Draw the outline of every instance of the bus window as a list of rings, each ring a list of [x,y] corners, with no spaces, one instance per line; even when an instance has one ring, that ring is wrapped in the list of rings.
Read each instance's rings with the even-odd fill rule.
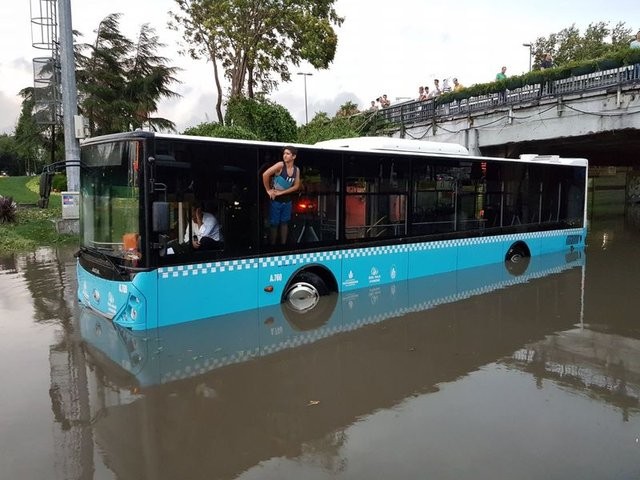
[[[457,178],[457,203],[455,211],[456,213],[456,231],[465,230],[473,230],[483,228],[484,224],[483,213],[485,185],[486,180],[480,167],[480,161],[473,164],[462,165],[456,172]]]
[[[341,169],[340,156],[332,152],[312,151],[301,150],[295,163],[300,167],[301,179],[301,189],[293,200],[293,213],[290,230],[291,240],[298,244],[331,243],[338,240],[338,209],[339,177]]]
[[[452,232],[455,227],[455,196],[457,185],[457,173],[454,165],[421,160],[414,161],[413,174],[413,207],[411,233],[419,235]]]
[[[348,157],[345,163],[345,194],[344,205],[345,213],[344,234],[346,239],[368,239],[403,236],[407,231],[407,217],[406,212],[409,178],[409,160],[402,157],[384,157],[372,158],[366,161],[358,155]]]
[[[170,205],[170,221],[171,229],[168,235],[174,257],[166,260],[172,263],[183,257],[195,256],[199,259],[210,258],[222,258],[236,252],[249,252],[257,246],[257,230],[250,226],[255,225],[257,184],[256,174],[257,166],[255,149],[244,146],[207,142],[166,140],[158,143],[159,159],[167,158],[172,161],[159,161],[156,173],[158,181],[167,191],[159,191],[158,195],[166,198]],[[223,240],[213,248],[200,250],[194,247],[191,241],[193,236],[192,206],[198,206],[213,216],[219,224]]]

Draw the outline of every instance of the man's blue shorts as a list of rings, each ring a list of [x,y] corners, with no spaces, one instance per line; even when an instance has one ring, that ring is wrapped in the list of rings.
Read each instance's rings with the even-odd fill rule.
[[[292,212],[292,202],[281,202],[273,200],[270,206],[270,216],[269,218],[271,226],[276,226],[290,221]]]

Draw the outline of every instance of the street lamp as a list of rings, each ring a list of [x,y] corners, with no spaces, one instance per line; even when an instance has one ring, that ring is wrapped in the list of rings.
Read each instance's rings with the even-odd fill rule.
[[[531,61],[533,54],[533,45],[530,43],[523,43],[522,46],[530,48],[529,49],[529,71],[530,73],[532,68]]]
[[[297,75],[302,75],[304,79],[304,88],[305,108],[305,124],[309,123],[308,122],[308,115],[307,94],[307,77],[313,75],[312,73],[308,73],[298,72]]]

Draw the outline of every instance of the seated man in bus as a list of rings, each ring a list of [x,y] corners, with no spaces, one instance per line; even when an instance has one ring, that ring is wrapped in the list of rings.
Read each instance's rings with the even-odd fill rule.
[[[220,248],[223,238],[219,222],[212,213],[204,211],[201,206],[194,204],[191,211],[192,217],[192,225],[191,230],[193,235],[192,240],[192,245],[195,249],[204,250],[210,250]],[[189,227],[185,233],[185,241],[188,241],[189,233]]]

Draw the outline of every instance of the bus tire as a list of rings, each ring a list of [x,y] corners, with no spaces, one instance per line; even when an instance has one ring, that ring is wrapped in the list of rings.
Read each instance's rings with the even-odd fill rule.
[[[318,328],[327,322],[333,313],[337,302],[337,293],[331,291],[322,278],[313,272],[303,271],[295,276],[283,296],[283,312],[287,320],[295,330],[308,330]]]
[[[505,256],[505,265],[508,272],[515,276],[519,276],[525,273],[528,268],[530,261],[530,251],[524,242],[516,242],[510,246]]]

